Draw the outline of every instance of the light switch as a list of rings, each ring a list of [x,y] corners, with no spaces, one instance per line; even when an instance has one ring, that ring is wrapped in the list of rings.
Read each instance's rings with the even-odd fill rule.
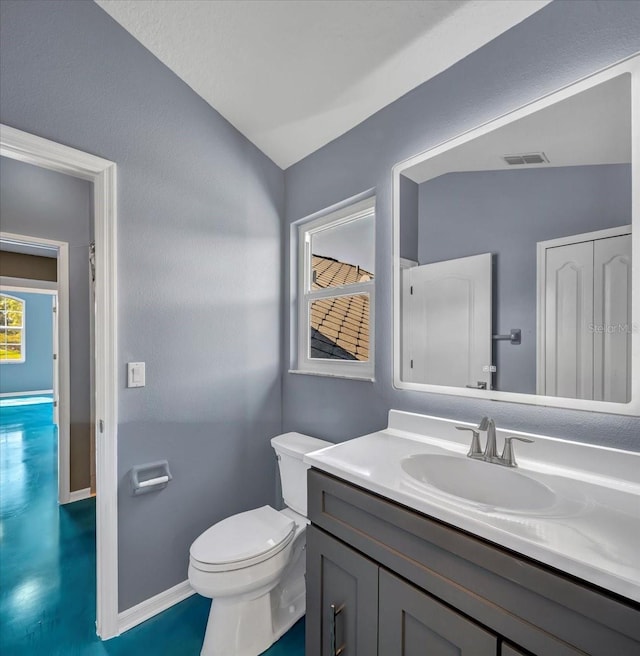
[[[129,362],[127,365],[128,380],[127,378],[127,387],[131,388],[136,387],[145,387],[145,362]]]

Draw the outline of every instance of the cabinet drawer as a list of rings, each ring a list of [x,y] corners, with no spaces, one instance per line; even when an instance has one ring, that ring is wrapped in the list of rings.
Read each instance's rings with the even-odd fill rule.
[[[309,473],[309,517],[311,521],[364,554],[514,643],[536,654],[571,656],[590,654],[594,656],[634,656],[640,652],[640,611],[637,604],[606,593],[536,562],[321,472],[311,469]]]

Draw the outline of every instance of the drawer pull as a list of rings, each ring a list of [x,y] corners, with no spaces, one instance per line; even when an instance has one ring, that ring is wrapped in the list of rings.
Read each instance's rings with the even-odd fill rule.
[[[337,616],[344,610],[345,606],[344,603],[337,607],[334,603],[329,606],[331,610],[330,623],[330,652],[331,656],[339,656],[345,651],[346,643],[344,643],[339,647],[336,646],[336,632]]]

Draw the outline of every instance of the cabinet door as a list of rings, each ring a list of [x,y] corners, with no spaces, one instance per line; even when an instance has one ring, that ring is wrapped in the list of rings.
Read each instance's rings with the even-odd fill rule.
[[[379,576],[379,588],[378,653],[383,656],[496,656],[498,648],[498,641],[496,636],[399,578],[381,569]]]
[[[307,575],[306,656],[375,656],[377,652],[378,580],[378,565],[313,526],[308,526],[307,531]]]
[[[520,650],[514,646],[508,643],[503,643],[501,647],[500,656],[527,656],[526,652]]]

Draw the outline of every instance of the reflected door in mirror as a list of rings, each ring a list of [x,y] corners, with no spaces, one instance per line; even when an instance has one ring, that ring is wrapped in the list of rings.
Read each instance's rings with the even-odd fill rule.
[[[492,257],[489,253],[455,259],[405,269],[403,273],[403,376],[407,381],[451,386],[474,387],[487,390],[491,385],[491,333]]]
[[[618,402],[629,402],[631,394],[631,233],[610,235],[608,231],[603,231],[599,239],[596,233],[575,236],[575,242],[554,246],[552,241],[544,244],[544,298],[540,300],[542,323],[538,342],[542,357],[541,368],[545,374],[539,378],[539,393],[557,396]]]

